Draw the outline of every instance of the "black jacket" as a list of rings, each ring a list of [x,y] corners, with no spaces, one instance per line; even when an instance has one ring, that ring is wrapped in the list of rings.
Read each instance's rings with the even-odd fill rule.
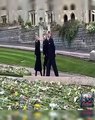
[[[38,41],[35,41],[35,55],[36,55],[35,68],[34,67],[35,71],[42,71],[41,58],[40,43],[39,39]]]
[[[54,43],[53,38],[50,38],[48,41],[48,58],[50,59],[54,59],[55,57],[55,47]]]
[[[41,54],[40,47],[40,41],[38,40],[39,41],[35,41],[35,55],[38,56]]]
[[[43,53],[46,57],[48,54],[48,40],[46,38],[43,42]]]

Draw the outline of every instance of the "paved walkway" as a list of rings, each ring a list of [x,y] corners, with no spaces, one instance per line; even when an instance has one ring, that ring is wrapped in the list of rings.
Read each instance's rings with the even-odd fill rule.
[[[74,76],[70,77],[72,76],[64,77],[43,77],[37,76],[39,77],[31,76],[24,76],[25,79],[31,81],[36,81],[40,80],[44,82],[54,82],[58,83],[59,82],[65,85],[81,85],[90,86],[94,86],[95,88],[95,78],[88,77],[84,76],[86,77],[80,76]]]
[[[79,76],[83,77],[81,76],[85,77],[85,76],[77,74],[73,74],[65,72],[60,72],[59,70],[59,76],[62,77],[76,77],[74,76],[78,77],[76,76],[81,77]],[[35,76],[35,72],[33,68],[28,68],[32,75],[33,76]],[[53,70],[51,70],[50,76],[53,77],[55,76]],[[40,73],[38,71],[38,75],[40,78]]]
[[[44,76],[46,77],[41,76],[43,77],[41,77],[38,73],[38,75],[36,78],[35,75],[34,71],[31,67],[30,70],[32,74],[32,76],[24,76],[24,78],[30,81],[34,81],[38,80],[50,82],[58,82],[56,83],[60,82],[65,85],[73,85],[71,84],[80,85],[95,86],[95,78],[90,77],[82,75],[76,74],[72,74],[63,72],[59,72],[59,77],[55,77],[53,71],[51,71],[51,76],[49,77]]]
[[[43,77],[41,77],[39,73],[37,77],[35,77],[35,72],[33,68],[28,68],[29,70],[30,72],[31,70],[32,76],[24,76],[24,78],[30,81],[34,81],[38,80],[50,82],[61,82],[62,84],[69,85],[73,84],[80,85],[95,86],[95,78],[90,77],[82,75],[77,74],[73,74],[62,72],[59,71],[59,77],[55,77],[54,73],[55,72],[51,71],[51,76],[49,77],[44,76],[46,77],[41,76]]]
[[[25,67],[21,66],[13,65],[1,64],[0,65],[1,67],[3,65],[4,67],[11,66],[15,68],[19,68],[17,69],[21,68],[25,68],[29,70],[32,76],[35,76],[35,73],[34,68]],[[84,75],[75,74],[73,74],[65,72],[60,72],[59,70],[59,76],[62,77],[69,77],[78,76],[79,77]],[[55,76],[53,70],[51,70],[51,75],[49,76],[54,77]],[[38,75],[40,78],[40,73],[38,71]],[[86,76],[84,76],[84,77],[85,77]]]
[[[69,85],[73,84],[80,85],[95,86],[95,78],[90,77],[76,74],[65,73],[63,72],[59,72],[59,77],[55,77],[53,71],[51,71],[51,76],[49,77],[43,77],[42,75],[42,78],[39,74],[37,75],[39,76],[35,77],[35,72],[33,68],[25,68],[28,69],[31,73],[33,75],[29,76],[24,76],[23,78],[30,81],[34,81],[38,80],[50,82],[58,82],[56,83],[61,82],[62,84]],[[14,66],[12,67],[18,68],[21,66]],[[5,66],[7,65],[3,64],[1,64]]]
[[[75,52],[63,51],[64,50],[60,51],[62,50],[56,50],[56,52],[57,54],[71,56],[85,59],[89,59],[90,58],[90,54],[89,53]],[[0,45],[0,47],[10,48],[14,48],[22,50],[34,51],[34,48],[32,47],[28,47],[20,46],[6,45]]]

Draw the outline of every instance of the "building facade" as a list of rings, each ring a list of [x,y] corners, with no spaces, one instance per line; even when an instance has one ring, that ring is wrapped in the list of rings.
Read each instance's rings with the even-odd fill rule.
[[[11,23],[15,21],[18,21],[18,17],[21,16],[24,21],[25,22],[29,21],[34,25],[38,25],[39,21],[42,20],[47,23],[50,22],[55,22],[59,24],[62,24],[68,20],[75,19],[82,21],[87,23],[91,21],[95,21],[95,10],[94,12],[95,6],[95,0],[0,0],[0,22],[3,23]]]

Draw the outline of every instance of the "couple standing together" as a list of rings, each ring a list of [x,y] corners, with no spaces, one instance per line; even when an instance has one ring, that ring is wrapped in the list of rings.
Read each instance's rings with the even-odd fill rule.
[[[55,56],[56,58],[55,51],[55,47],[54,42],[52,36],[50,32],[47,33],[49,34],[44,35],[43,38],[44,39],[43,42],[43,53],[44,57],[43,70],[43,76],[50,76],[51,66],[53,68],[55,75],[55,76],[59,76],[58,71],[56,64]],[[35,54],[36,58],[35,65],[35,76],[37,76],[37,72],[39,71],[42,77],[42,71],[41,56],[40,45],[40,41],[39,37],[36,36],[35,47]]]

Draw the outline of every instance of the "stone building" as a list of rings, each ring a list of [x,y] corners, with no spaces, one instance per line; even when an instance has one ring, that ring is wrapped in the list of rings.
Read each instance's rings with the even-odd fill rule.
[[[76,19],[87,23],[91,21],[95,21],[95,13],[94,9],[95,4],[95,0],[0,0],[0,22],[6,23],[7,22],[11,23],[15,20],[16,21],[18,20],[18,16],[21,16],[24,21],[24,22],[31,21],[32,24],[34,25],[38,25],[40,19],[41,20],[42,20],[46,22],[46,23],[51,22],[57,22],[58,24],[62,24],[68,20],[72,19]]]

